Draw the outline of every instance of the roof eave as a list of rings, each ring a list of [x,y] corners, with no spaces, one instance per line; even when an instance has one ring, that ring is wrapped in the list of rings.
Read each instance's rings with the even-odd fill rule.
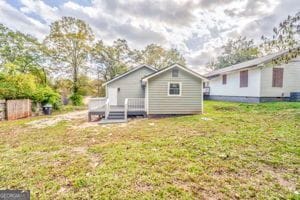
[[[118,76],[113,79],[102,84],[102,86],[106,86],[106,85],[119,79],[139,69],[143,67],[146,67],[154,71],[154,73],[158,70],[153,67],[149,65],[143,65],[145,64],[141,65],[133,69],[126,72],[125,73]]]
[[[154,77],[166,71],[168,71],[168,70],[173,68],[174,67],[178,67],[191,74],[203,80],[204,81],[210,81],[203,76],[197,73],[192,70],[182,66],[178,64],[174,64],[160,71],[158,71],[153,74],[143,78],[142,81],[145,82],[146,82],[153,77]]]

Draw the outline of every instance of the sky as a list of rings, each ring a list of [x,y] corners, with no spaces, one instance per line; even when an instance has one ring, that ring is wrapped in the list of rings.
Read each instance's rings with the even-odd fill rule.
[[[90,25],[94,32],[97,39],[102,40],[109,45],[118,38],[126,39],[132,49],[143,49],[147,44],[155,43],[167,48],[176,48],[183,54],[187,61],[188,66],[197,71],[201,72],[205,71],[204,65],[221,53],[220,48],[229,39],[235,38],[241,35],[253,39],[256,43],[260,42],[261,35],[271,36],[273,27],[277,25],[289,15],[293,15],[300,10],[300,0],[150,0],[47,0],[43,1],[33,0],[0,0],[0,22],[12,29],[36,36],[41,42],[50,30],[50,24],[54,21],[59,19],[63,16],[71,16],[84,20]]]

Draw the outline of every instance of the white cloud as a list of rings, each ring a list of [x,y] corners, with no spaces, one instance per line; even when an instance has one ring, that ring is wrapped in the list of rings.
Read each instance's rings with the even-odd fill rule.
[[[0,23],[2,23],[15,30],[18,30],[35,36],[39,38],[42,38],[48,31],[48,27],[37,20],[27,16],[23,13],[19,11],[18,10],[7,3],[3,1],[0,1]]]
[[[143,0],[92,0],[90,5],[81,5],[71,1],[63,2],[55,6],[44,1],[26,0],[20,0],[21,7],[18,9],[3,1],[0,1],[0,22],[10,27],[35,36],[41,39],[49,32],[49,25],[54,21],[64,16],[73,16],[84,20],[90,24],[96,35],[97,39],[101,39],[109,43],[118,38],[125,38],[129,43],[132,48],[141,48],[150,43],[157,43],[166,47],[170,47],[179,49],[187,59],[188,63],[195,69],[202,71],[201,67],[212,57],[217,55],[220,50],[220,46],[229,38],[235,37],[240,34],[248,36],[255,39],[259,38],[262,34],[269,34],[272,27],[289,14],[293,14],[300,6],[299,0],[258,0],[254,1],[250,0],[160,0],[153,1]]]

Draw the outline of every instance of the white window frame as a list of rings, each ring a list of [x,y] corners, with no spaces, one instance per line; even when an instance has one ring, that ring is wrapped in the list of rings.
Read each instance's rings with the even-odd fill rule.
[[[182,92],[182,83],[180,82],[168,82],[168,91],[167,92],[168,96],[181,96]],[[172,94],[168,93],[170,92],[170,84],[179,84],[179,94]]]

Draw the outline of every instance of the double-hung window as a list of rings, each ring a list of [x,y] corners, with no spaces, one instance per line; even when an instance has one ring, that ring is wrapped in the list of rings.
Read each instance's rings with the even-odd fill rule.
[[[168,85],[168,96],[181,96],[181,83],[179,82],[169,82]]]

